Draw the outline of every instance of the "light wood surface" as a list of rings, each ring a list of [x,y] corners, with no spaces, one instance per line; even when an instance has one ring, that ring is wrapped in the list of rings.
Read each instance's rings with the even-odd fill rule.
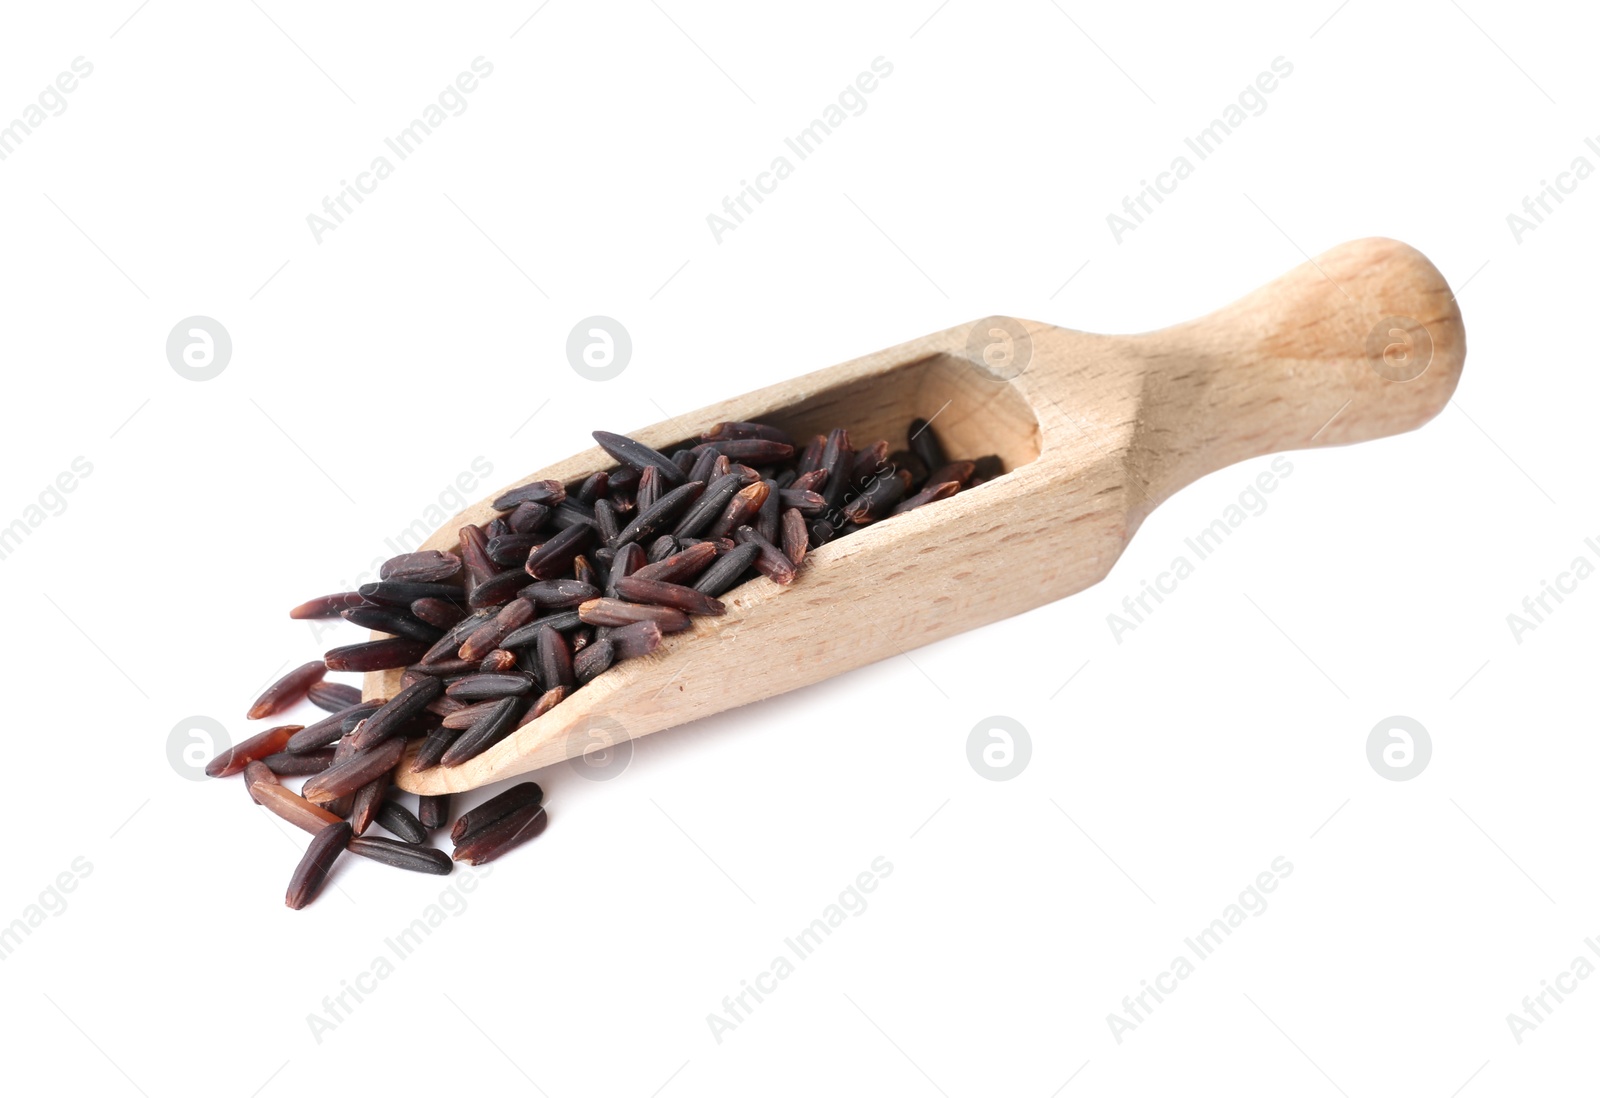
[[[650,656],[622,662],[489,751],[459,767],[396,775],[400,787],[425,794],[469,789],[559,762],[608,742],[638,737],[785,692],[1075,593],[1103,579],[1149,511],[1178,489],[1228,464],[1273,452],[1356,442],[1411,431],[1438,413],[1454,391],[1466,353],[1462,321],[1448,283],[1424,256],[1400,242],[1375,237],[1343,244],[1207,317],[1140,336],[1101,336],[1025,321],[1009,322],[1032,343],[1023,371],[1008,379],[1023,357],[997,371],[982,364],[1004,351],[997,319],[960,326],[628,433],[662,450],[726,420],[762,420],[803,439],[843,424],[859,446],[883,437],[900,446],[911,417],[930,418],[951,456],[1001,455],[1008,473],[977,488],[879,523],[812,551],[790,588],[760,578],[728,593],[723,617],[700,617]],[[524,476],[570,483],[615,463],[597,447]],[[454,550],[460,525],[487,522],[502,488],[446,523],[423,547]],[[400,672],[368,674],[365,697],[393,696]]]

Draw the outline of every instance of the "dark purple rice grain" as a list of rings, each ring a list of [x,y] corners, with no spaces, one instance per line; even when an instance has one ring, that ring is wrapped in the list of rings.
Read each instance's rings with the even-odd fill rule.
[[[377,777],[392,771],[404,752],[406,742],[396,736],[368,751],[357,751],[310,778],[301,791],[301,796],[315,803],[327,803],[347,794],[352,794]],[[296,760],[309,756],[286,756]]]
[[[888,456],[887,464],[896,469],[904,469],[911,473],[914,485],[925,482],[929,470],[917,455],[908,449],[892,451]]]
[[[639,470],[629,466],[609,471],[609,497],[615,500],[628,495],[636,490],[640,475]]]
[[[587,644],[575,654],[573,661],[573,671],[577,687],[585,685],[610,667],[615,659],[615,647],[613,641],[606,639]]]
[[[821,514],[826,508],[826,501],[822,495],[813,491],[790,488],[779,490],[778,494],[781,506],[797,510],[806,515]]]
[[[447,584],[398,581],[379,581],[362,585],[359,589],[360,594],[369,602],[404,608],[417,599],[429,597],[452,601],[461,601],[463,594],[462,588]]]
[[[377,810],[375,821],[380,826],[403,841],[414,844],[421,844],[427,842],[427,831],[417,816],[398,802],[391,799],[381,803]]]
[[[615,595],[610,586],[618,579],[635,573],[647,565],[647,556],[643,548],[633,541],[622,546],[615,552],[608,575],[607,593]]]
[[[252,802],[259,805],[261,801],[256,795],[252,787],[258,783],[280,785],[277,775],[261,760],[253,760],[246,765],[243,772],[244,782]]]
[[[501,643],[504,648],[524,648],[535,643],[540,629],[547,626],[560,632],[569,632],[581,626],[581,618],[576,610],[567,610],[538,619],[508,635]]]
[[[761,550],[757,544],[739,546],[717,558],[693,585],[700,592],[715,597],[722,595],[736,584],[748,568],[752,567]]]
[[[489,540],[486,545],[486,552],[492,562],[500,568],[521,568],[530,552],[545,540],[545,536],[535,531],[526,533],[512,533],[498,536]]]
[[[451,578],[460,572],[462,566],[460,558],[454,554],[432,550],[427,550],[398,555],[384,562],[379,568],[379,578],[386,581],[437,582]]]
[[[735,493],[717,519],[705,532],[705,536],[713,539],[729,535],[738,527],[749,523],[759,511],[770,492],[767,482],[758,480]]]
[[[688,547],[663,559],[651,562],[629,572],[628,576],[671,583],[685,583],[701,573],[718,555],[718,546],[715,542],[705,541]],[[623,576],[613,582],[613,589]]]
[[[506,518],[506,523],[512,534],[522,534],[534,532],[543,526],[551,514],[551,508],[543,504],[531,502],[525,502],[518,505]]]
[[[424,642],[430,645],[442,635],[442,630],[413,618],[407,610],[391,606],[369,605],[349,609],[343,612],[343,618],[356,626]]]
[[[744,439],[764,439],[789,445],[793,449],[794,441],[790,436],[778,428],[756,422],[730,421],[717,424],[700,435],[702,441],[710,441]]]
[[[715,477],[715,470],[718,460],[722,456],[715,447],[707,447],[699,452],[694,463],[690,468],[687,474],[689,481],[698,481],[709,485]]]
[[[531,602],[541,609],[569,609],[597,596],[600,592],[595,586],[572,578],[562,578],[537,581],[524,587],[520,593],[520,598]]]
[[[955,482],[946,482],[931,484],[914,495],[907,498],[894,508],[892,514],[898,515],[938,500],[948,498],[959,491],[960,485]]]
[[[375,778],[356,792],[349,819],[355,835],[363,835],[376,820],[392,780],[390,773],[386,772]]]
[[[296,754],[280,752],[269,755],[261,759],[275,774],[281,777],[295,777],[319,775],[327,771],[334,763],[334,748],[323,748],[317,750]]]
[[[725,614],[725,607],[720,601],[693,588],[673,583],[633,576],[620,580],[617,585],[619,593],[623,598],[635,602],[674,608],[689,614],[717,616]]]
[[[889,468],[888,462],[889,444],[885,439],[857,453],[851,471],[852,481],[858,484],[863,483]]]
[[[822,461],[826,440],[823,435],[815,435],[802,452],[796,466],[797,475],[803,477],[815,471],[822,469]]]
[[[378,836],[351,838],[346,849],[350,852],[391,867],[417,872],[439,875],[448,875],[453,869],[453,860],[441,850],[388,839]]]
[[[963,488],[970,482],[976,471],[976,463],[972,461],[956,461],[947,463],[928,475],[925,482],[929,485],[953,481]]]
[[[614,628],[605,639],[614,645],[615,658],[619,660],[633,658],[649,654],[659,647],[663,635],[659,624],[651,620]]]
[[[827,481],[827,470],[818,469],[811,472],[797,476],[790,486],[793,490],[802,491],[817,492]]]
[[[267,687],[248,710],[247,717],[252,720],[260,719],[282,711],[304,698],[311,685],[322,680],[329,668],[321,659],[304,664],[292,670]]]
[[[477,671],[484,673],[504,673],[515,669],[517,665],[517,654],[502,647],[489,652],[478,665]]]
[[[307,691],[307,701],[332,714],[359,703],[361,699],[361,692],[357,687],[347,684],[322,681],[313,684]]]
[[[894,506],[905,498],[909,473],[903,476],[881,475],[871,481],[865,489],[852,500],[847,500],[842,512],[847,519],[858,524],[866,524],[888,515]]]
[[[675,554],[679,548],[676,539],[669,535],[662,535],[651,542],[647,550],[647,559],[650,564],[658,563]]]
[[[688,509],[704,490],[705,486],[702,482],[690,481],[672,490],[644,509],[625,527],[609,545],[613,550],[630,541],[642,542],[673,524]]]
[[[299,620],[337,617],[344,610],[354,606],[362,605],[365,601],[358,592],[344,592],[317,597],[295,606],[289,613],[290,618]]]
[[[443,727],[455,730],[464,730],[469,728],[490,711],[500,704],[503,699],[492,699],[471,704],[444,717],[442,723]]]
[[[451,804],[451,794],[424,795],[419,797],[418,819],[424,828],[430,831],[443,827],[449,821]]]
[[[381,698],[366,702],[359,702],[297,731],[288,740],[284,750],[292,754],[302,754],[332,745],[344,734],[344,725],[347,720],[358,722],[377,710],[385,703]]]
[[[575,579],[579,582],[594,588],[598,591],[603,582],[594,565],[585,556],[580,554],[573,560],[573,571]]]
[[[513,488],[503,493],[494,500],[492,505],[496,511],[510,511],[523,502],[532,502],[549,506],[558,505],[566,499],[565,487],[555,480],[537,480]]]
[[[469,599],[469,604],[475,609],[484,609],[497,607],[515,597],[527,581],[527,574],[522,567],[515,567],[494,575],[480,583],[473,591]],[[547,541],[536,553],[541,551],[551,543]]]
[[[696,455],[693,450],[685,448],[677,450],[671,455],[671,459],[681,472],[687,476],[695,461]]]
[[[548,821],[547,811],[542,806],[532,811],[523,810],[498,821],[455,848],[452,857],[475,865],[482,865],[499,857],[516,847],[536,837],[544,831]]]
[[[686,479],[685,475],[671,459],[638,441],[623,435],[602,431],[594,431],[592,436],[602,449],[619,462],[642,472],[645,468],[654,467],[673,485],[683,484]]]
[[[457,658],[459,647],[472,632],[482,624],[492,619],[499,610],[492,608],[486,608],[469,615],[450,628],[441,638],[428,649],[419,662],[424,665],[430,665],[440,660]]]
[[[465,639],[458,650],[458,657],[465,660],[479,660],[498,647],[506,636],[532,621],[536,614],[536,605],[525,597],[518,597],[505,605],[493,618],[474,629]]]
[[[285,746],[295,733],[301,730],[301,725],[284,725],[265,730],[221,752],[206,765],[204,773],[210,777],[226,777],[242,772],[250,762],[266,758],[284,750]]]
[[[579,502],[592,505],[598,500],[608,496],[610,487],[610,478],[607,472],[601,471],[593,474],[584,480],[574,494]]]
[[[399,734],[404,724],[423,711],[427,704],[442,693],[444,685],[438,678],[424,677],[400,691],[388,702],[370,715],[350,734],[353,748],[358,751],[370,749],[392,736]]]
[[[683,631],[689,627],[689,617],[681,611],[666,607],[631,603],[617,599],[601,598],[584,603],[579,609],[580,616],[585,623],[614,626],[625,626],[640,622],[653,622],[664,633],[673,633]]]
[[[779,549],[750,526],[742,526],[735,533],[735,539],[741,544],[756,544],[759,550],[753,562],[755,568],[774,582],[785,586],[793,583],[797,574],[795,564]]]
[[[547,692],[561,686],[571,688],[574,684],[571,652],[567,639],[560,633],[547,627],[539,632],[536,642],[536,653],[539,681]]]
[[[506,697],[492,710],[479,719],[472,727],[462,732],[442,754],[439,761],[442,766],[451,767],[467,761],[493,746],[512,732],[516,726],[516,719],[524,704],[523,699],[516,697]]]
[[[660,498],[664,491],[664,479],[657,468],[650,467],[643,470],[640,475],[640,481],[634,497],[637,511],[641,513],[653,506]]]
[[[595,522],[600,540],[608,546],[615,541],[622,527],[617,510],[613,503],[607,499],[596,500],[594,505],[595,515]]]
[[[781,547],[786,557],[797,566],[802,562],[809,547],[809,533],[805,516],[800,510],[792,508],[784,508],[780,525]]]
[[[461,621],[466,615],[466,611],[458,604],[434,598],[424,598],[416,600],[410,604],[410,611],[413,617],[440,630],[448,630]]]
[[[559,685],[542,694],[532,708],[519,721],[517,727],[525,725],[547,713],[568,696],[572,688],[563,685]]]
[[[292,909],[302,909],[316,898],[324,885],[335,862],[352,837],[352,825],[342,822],[325,827],[314,836],[292,876],[286,894],[286,904]]]
[[[757,438],[747,438],[710,441],[700,444],[707,448],[712,448],[732,461],[755,465],[767,465],[787,461],[793,457],[794,449],[792,444]]]
[[[407,638],[392,637],[333,648],[324,657],[327,668],[337,671],[366,672],[402,668],[418,660],[429,648],[428,643]]]
[[[552,536],[528,556],[523,571],[535,579],[545,579],[558,578],[572,566],[573,559],[590,544],[596,533],[594,525],[581,523],[569,527]]]
[[[326,826],[342,822],[339,816],[302,798],[276,782],[275,775],[272,782],[258,781],[252,785],[251,791],[257,802],[284,820],[314,835]]]
[[[948,460],[935,434],[930,428],[930,421],[918,418],[912,420],[908,429],[908,446],[928,470],[936,470],[947,464]]]
[[[420,773],[437,765],[444,754],[461,734],[461,730],[441,726],[429,734],[424,740],[410,763],[409,768],[412,773]]]
[[[427,712],[436,715],[442,719],[462,709],[467,707],[468,703],[462,702],[445,696],[436,699],[427,706]],[[447,686],[450,680],[445,680]]]
[[[455,678],[476,673],[479,669],[480,661],[451,657],[420,664],[406,670],[414,670],[421,674],[449,679]]]
[[[458,529],[459,553],[466,571],[465,591],[469,594],[480,584],[492,576],[497,570],[487,556],[487,537],[482,529],[474,525],[465,525]]]
[[[339,818],[347,818],[353,813],[355,792],[351,791],[337,796],[325,804],[325,810]],[[334,766],[345,761],[355,754],[350,740],[346,737],[341,739],[334,747]],[[313,827],[305,828],[314,834],[317,829]]]
[[[775,482],[769,479],[765,482],[769,490],[752,526],[770,541],[776,542],[779,536],[780,506],[780,495]]]
[[[459,845],[475,836],[488,826],[518,811],[535,809],[542,804],[543,791],[537,783],[529,781],[512,786],[474,808],[463,813],[453,825],[450,836],[453,843]]]
[[[843,428],[837,428],[829,433],[823,452],[821,467],[829,474],[822,490],[828,509],[837,508],[843,500],[850,483],[850,471],[853,466],[853,453],[850,447],[848,432]]]
[[[716,521],[734,494],[744,487],[743,476],[736,474],[725,474],[710,482],[701,496],[679,521],[673,531],[674,535],[681,538],[698,535]]]
[[[528,693],[535,686],[532,677],[522,674],[476,674],[461,678],[447,687],[448,695],[459,700],[472,701],[504,698]]]
[[[554,508],[549,524],[559,530],[563,530],[575,525],[588,525],[593,526],[595,522],[592,507],[579,503],[574,500],[568,500]]]

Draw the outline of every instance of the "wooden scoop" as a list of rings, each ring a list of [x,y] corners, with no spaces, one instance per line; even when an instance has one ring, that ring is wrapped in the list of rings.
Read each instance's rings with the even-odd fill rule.
[[[1412,430],[1439,413],[1456,387],[1466,350],[1462,321],[1448,283],[1424,256],[1400,242],[1375,237],[1341,245],[1210,316],[1142,336],[1102,336],[1000,317],[959,326],[630,433],[663,450],[722,421],[763,421],[803,440],[842,424],[856,440],[902,439],[912,417],[930,419],[951,455],[999,454],[1007,473],[975,488],[870,526],[811,551],[792,587],[759,578],[729,592],[725,617],[700,617],[650,655],[620,663],[488,751],[458,767],[396,774],[401,788],[426,794],[466,790],[791,690],[1078,592],[1105,577],[1144,518],[1164,499],[1201,476],[1244,459],[1286,450],[1351,443]],[[593,448],[524,477],[571,483],[616,462]],[[460,525],[487,523],[500,490],[452,519],[421,548],[454,549]],[[369,673],[366,697],[394,696],[400,672]]]

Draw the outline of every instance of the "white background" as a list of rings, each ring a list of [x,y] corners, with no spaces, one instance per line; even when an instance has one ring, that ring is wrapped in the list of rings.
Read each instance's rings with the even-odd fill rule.
[[[1506,1019],[1600,936],[1593,659],[1600,581],[1585,582],[1518,644],[1505,619],[1600,537],[1593,487],[1595,248],[1600,180],[1589,179],[1519,244],[1506,216],[1600,138],[1592,13],[1573,3],[1348,4],[822,3],[773,9],[683,1],[354,5],[123,3],[8,6],[0,32],[0,120],[16,117],[80,55],[94,70],[0,165],[5,402],[0,525],[16,520],[78,456],[93,469],[5,560],[11,845],[0,890],[0,925],[25,914],[78,857],[91,869],[0,964],[0,1054],[9,1090],[144,1095],[346,1093],[384,1076],[414,1092],[588,1094],[1318,1094],[1566,1095],[1592,1084],[1600,979],[1588,979],[1518,1044]],[[280,898],[306,837],[251,806],[239,781],[196,783],[169,760],[169,733],[188,716],[210,715],[242,739],[246,703],[283,666],[359,637],[287,620],[289,605],[352,581],[479,456],[494,466],[476,496],[617,431],[995,312],[1104,332],[1142,331],[1212,310],[1341,240],[1394,235],[1426,251],[1459,292],[1471,349],[1458,396],[1433,424],[1402,438],[1291,456],[1293,475],[1145,624],[1116,642],[1106,618],[1239,496],[1269,459],[1217,472],[1158,509],[1105,582],[1079,596],[769,703],[646,739],[616,781],[544,773],[551,829],[478,880],[466,903],[319,1042],[308,1022],[466,870],[447,880],[346,863],[320,902],[296,914]],[[1118,244],[1105,218],[1281,55],[1294,72],[1146,223]],[[894,73],[740,228],[716,242],[705,218],[881,55]],[[1268,903],[1119,1044],[1106,1021],[1280,855],[1294,866]],[[480,55],[494,74],[320,244],[305,220]],[[894,868],[853,916],[720,1043],[706,1021],[879,856]],[[567,331],[591,313],[617,317],[633,335],[634,360],[615,381],[586,381],[565,362]],[[167,332],[196,313],[225,324],[235,349],[221,377],[195,384],[167,365]],[[1013,781],[986,781],[967,763],[968,732],[996,713],[1030,730],[1032,763]],[[1368,765],[1368,732],[1395,713],[1423,722],[1434,756],[1419,778],[1390,782]]]

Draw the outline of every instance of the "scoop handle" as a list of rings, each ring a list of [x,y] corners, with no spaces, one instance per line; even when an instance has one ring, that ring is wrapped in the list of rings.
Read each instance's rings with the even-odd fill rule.
[[[1152,505],[1199,477],[1243,459],[1281,451],[1352,443],[1407,432],[1425,423],[1446,406],[1458,382],[1466,352],[1464,328],[1454,295],[1442,274],[1416,249],[1387,238],[1366,238],[1337,246],[1207,317],[1138,337],[1138,353],[1145,363],[1132,465],[1145,471]]]

